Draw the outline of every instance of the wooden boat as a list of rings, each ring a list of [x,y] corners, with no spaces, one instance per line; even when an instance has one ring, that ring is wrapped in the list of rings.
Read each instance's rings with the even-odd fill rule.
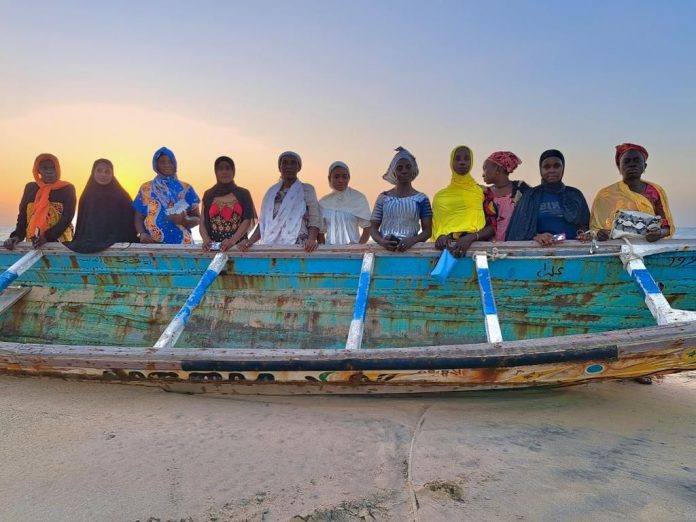
[[[77,254],[56,243],[36,252],[23,243],[14,251],[0,251],[0,334],[0,373],[19,375],[39,375],[152,385],[183,392],[252,393],[403,393],[569,385],[597,380],[696,370],[696,312],[696,273],[696,240],[664,240],[654,244],[611,241],[598,246],[568,241],[549,249],[529,243],[474,243],[467,258],[458,261],[448,278],[440,280],[429,275],[440,255],[429,245],[420,245],[405,253],[390,253],[372,246],[324,247],[308,256],[298,248],[257,247],[246,253],[210,254],[193,247],[118,244],[100,254]]]

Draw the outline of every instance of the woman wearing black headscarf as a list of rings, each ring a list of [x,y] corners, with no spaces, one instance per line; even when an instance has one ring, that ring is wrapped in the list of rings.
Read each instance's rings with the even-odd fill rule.
[[[104,158],[94,161],[91,174],[79,201],[76,229],[73,241],[65,244],[71,250],[82,253],[91,253],[103,250],[118,242],[137,242],[131,197],[121,186],[114,176],[112,162]]]
[[[248,190],[237,186],[234,181],[235,173],[235,165],[233,160],[225,155],[215,159],[214,167],[217,183],[203,194],[203,200],[202,219],[200,225],[200,231],[203,242],[203,249],[209,250],[213,242],[220,243],[220,250],[226,251],[232,246],[247,238],[247,233],[256,217],[255,210],[251,196]]]
[[[566,185],[562,182],[565,166],[565,158],[559,150],[551,149],[542,153],[539,162],[542,184],[526,191],[516,206],[507,233],[506,240],[511,241],[533,239],[543,246],[549,246],[556,242],[553,236],[557,234],[565,234],[566,239],[586,239],[578,236],[578,230],[587,231],[590,217],[589,207],[581,190]]]

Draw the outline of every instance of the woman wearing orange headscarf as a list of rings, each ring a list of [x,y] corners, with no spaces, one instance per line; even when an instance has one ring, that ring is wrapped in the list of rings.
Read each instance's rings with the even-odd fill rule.
[[[5,248],[12,250],[16,244],[26,238],[32,240],[34,248],[38,248],[45,243],[58,241],[63,242],[72,240],[73,230],[71,222],[75,214],[76,202],[76,193],[73,184],[60,180],[61,174],[58,159],[51,154],[42,153],[35,159],[33,170],[34,182],[28,183],[25,187],[19,210],[16,229],[4,243]]]

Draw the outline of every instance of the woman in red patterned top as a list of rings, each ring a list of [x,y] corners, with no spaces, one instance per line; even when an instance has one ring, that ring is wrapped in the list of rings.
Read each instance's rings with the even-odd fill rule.
[[[203,198],[203,208],[200,229],[204,249],[209,250],[213,242],[220,243],[220,250],[226,251],[232,246],[247,238],[247,233],[250,228],[255,217],[254,205],[249,190],[237,186],[234,182],[235,172],[235,165],[233,160],[225,155],[216,159],[214,166],[217,184],[205,192]]]

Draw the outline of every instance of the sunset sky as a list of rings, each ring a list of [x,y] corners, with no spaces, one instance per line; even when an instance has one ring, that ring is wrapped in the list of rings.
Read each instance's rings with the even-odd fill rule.
[[[469,144],[475,152],[474,176],[479,180],[483,159],[494,150],[513,150],[524,162],[512,177],[538,184],[538,155],[547,148],[560,148],[568,159],[564,181],[583,190],[590,204],[598,189],[620,179],[614,163],[614,145],[626,141],[643,144],[651,153],[645,178],[664,185],[678,226],[696,226],[696,171],[693,156],[696,151],[696,38],[694,28],[696,1],[643,2],[441,1],[261,1],[253,2],[193,1],[45,2],[0,0],[0,204],[0,224],[13,224],[24,184],[30,180],[34,156],[49,151],[60,158],[64,178],[82,190],[94,159],[102,156],[113,160],[119,181],[132,193],[152,175],[151,156],[163,144],[177,153],[180,178],[193,184],[200,195],[214,183],[213,160],[227,154],[237,161],[237,183],[250,189],[258,205],[266,188],[278,179],[277,154],[294,149],[304,158],[300,178],[315,185],[320,196],[328,191],[326,168],[338,158],[351,166],[352,184],[372,200],[388,186],[381,179],[396,146],[403,145],[416,155],[422,173],[413,185],[431,196],[449,182],[448,154],[454,145]]]

